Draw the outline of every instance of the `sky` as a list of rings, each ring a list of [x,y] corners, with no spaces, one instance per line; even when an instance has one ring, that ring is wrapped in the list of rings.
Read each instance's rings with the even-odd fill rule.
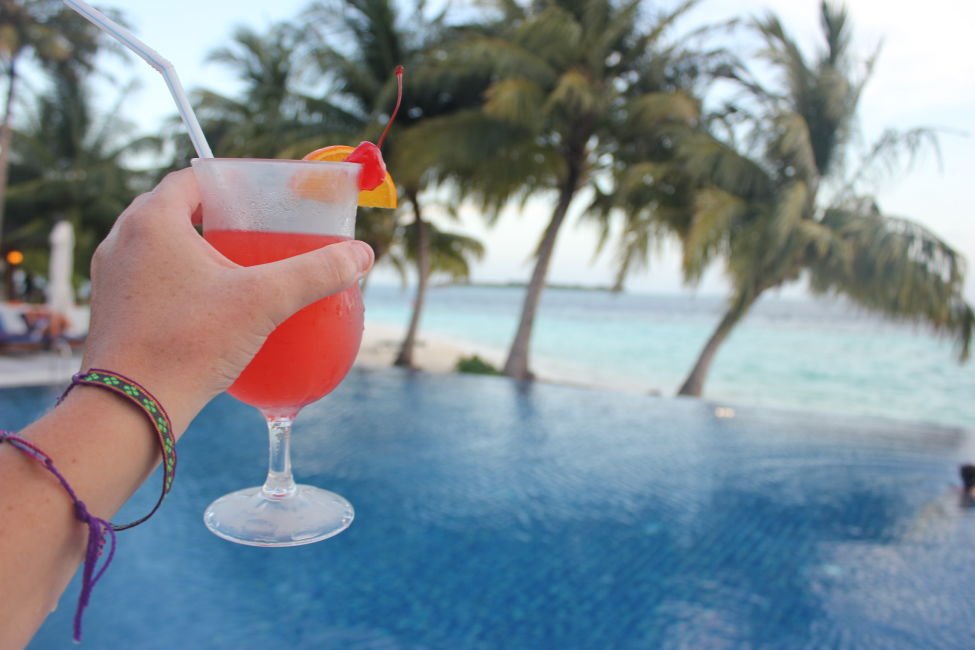
[[[873,76],[861,100],[860,123],[864,147],[887,128],[933,127],[941,130],[941,157],[925,154],[910,170],[902,170],[879,183],[873,190],[885,213],[913,218],[952,244],[975,266],[975,224],[971,187],[975,179],[975,43],[970,32],[975,20],[975,3],[961,3],[956,0],[928,0],[922,5],[875,0],[847,0],[854,27],[854,50],[864,58],[883,45]],[[236,84],[219,65],[205,63],[206,53],[226,43],[236,26],[247,25],[261,30],[273,21],[294,17],[308,4],[308,0],[166,0],[107,0],[98,6],[122,8],[136,34],[173,62],[187,90],[205,87],[233,94]],[[551,201],[535,200],[522,211],[508,210],[490,229],[473,209],[462,209],[463,222],[449,226],[481,238],[487,246],[488,256],[474,267],[475,281],[526,281],[531,269],[530,254],[551,213]],[[704,0],[680,25],[679,32],[704,23],[774,11],[810,55],[818,44],[818,0]],[[576,222],[572,213],[562,230],[550,274],[550,282],[602,285],[611,283],[613,275],[610,255],[592,262],[596,235],[591,228]],[[136,79],[139,89],[126,101],[125,114],[144,132],[155,132],[175,111],[160,76],[138,59],[108,64],[120,80]],[[632,291],[670,293],[695,290],[703,294],[723,293],[727,288],[719,267],[711,269],[695,289],[681,285],[678,252],[669,244],[651,259],[648,271],[632,276],[626,287]],[[757,50],[756,42],[740,37],[735,48],[743,55]],[[966,284],[966,298],[975,301],[975,267]],[[394,281],[392,271],[384,270],[377,279]],[[787,290],[785,294],[801,293],[801,287]],[[116,97],[105,97],[105,106],[111,105]]]

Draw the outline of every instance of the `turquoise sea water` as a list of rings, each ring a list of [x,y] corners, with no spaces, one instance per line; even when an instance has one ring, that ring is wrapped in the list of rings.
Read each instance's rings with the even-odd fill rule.
[[[864,414],[910,421],[975,428],[975,363],[958,365],[953,342],[934,337],[923,328],[886,322],[838,301],[770,296],[759,303],[733,333],[718,354],[705,389],[705,397],[733,405],[757,404],[836,413]],[[674,394],[720,318],[724,304],[722,297],[644,295],[549,289],[543,296],[533,342],[533,367],[541,375],[643,393]],[[524,290],[499,287],[444,287],[431,289],[421,331],[490,352],[500,362],[515,330]],[[413,289],[374,285],[366,293],[367,322],[406,327]]]

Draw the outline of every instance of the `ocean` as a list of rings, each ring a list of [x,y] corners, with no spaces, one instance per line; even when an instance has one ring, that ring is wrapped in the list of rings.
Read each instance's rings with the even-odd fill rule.
[[[723,405],[758,405],[841,414],[845,413],[975,429],[975,362],[959,365],[954,342],[933,336],[925,327],[882,320],[842,301],[769,295],[759,302],[733,332],[715,358],[703,397]],[[720,296],[621,294],[587,290],[549,289],[543,295],[533,337],[532,367],[540,377],[648,394],[674,395],[723,313],[724,299]],[[524,289],[516,287],[452,286],[431,288],[420,334],[447,340],[478,351],[497,363],[502,361],[517,324]],[[366,322],[406,327],[414,289],[377,285],[367,287]]]

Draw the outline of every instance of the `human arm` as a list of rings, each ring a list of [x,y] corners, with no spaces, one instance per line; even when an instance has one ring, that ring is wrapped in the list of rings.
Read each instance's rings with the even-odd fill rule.
[[[92,316],[82,369],[105,368],[133,378],[145,386],[169,412],[177,439],[207,402],[230,385],[276,326],[303,306],[349,286],[372,265],[372,250],[360,242],[345,242],[271,264],[243,268],[229,261],[207,244],[192,226],[201,204],[193,171],[186,170],[169,175],[153,192],[138,198],[121,216],[94,256],[92,267]],[[0,446],[0,604],[0,649],[23,647],[57,601],[83,557],[87,531],[74,517],[71,503],[54,478],[37,463],[6,444]],[[149,475],[160,459],[155,436],[140,411],[120,398],[105,391],[79,385],[59,406],[18,434],[46,452],[93,514],[109,519]]]

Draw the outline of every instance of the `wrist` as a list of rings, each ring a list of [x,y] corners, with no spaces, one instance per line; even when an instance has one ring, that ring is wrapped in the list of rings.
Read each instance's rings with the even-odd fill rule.
[[[176,439],[180,438],[190,423],[212,396],[208,395],[204,391],[195,389],[191,378],[182,376],[178,369],[167,368],[165,363],[150,363],[140,362],[133,354],[115,357],[106,355],[92,356],[86,355],[81,367],[81,373],[96,368],[116,373],[139,384],[158,401],[171,418],[173,435]],[[119,405],[132,410],[132,405],[126,406],[120,397],[115,397]]]
[[[176,440],[172,423],[166,410],[154,395],[149,392],[143,385],[126,376],[112,371],[99,368],[93,368],[87,371],[77,373],[63,395],[60,401],[64,400],[75,388],[82,387],[94,388],[116,396],[141,413],[148,424],[155,439],[162,457],[163,471],[163,488],[155,505],[149,513],[140,519],[122,526],[112,524],[116,531],[131,528],[145,521],[155,513],[171,488],[176,469]]]
[[[46,451],[59,465],[69,482],[94,513],[109,519],[134,490],[153,470],[162,458],[153,431],[144,415],[114,394],[79,385],[42,418],[25,429],[21,434]]]

